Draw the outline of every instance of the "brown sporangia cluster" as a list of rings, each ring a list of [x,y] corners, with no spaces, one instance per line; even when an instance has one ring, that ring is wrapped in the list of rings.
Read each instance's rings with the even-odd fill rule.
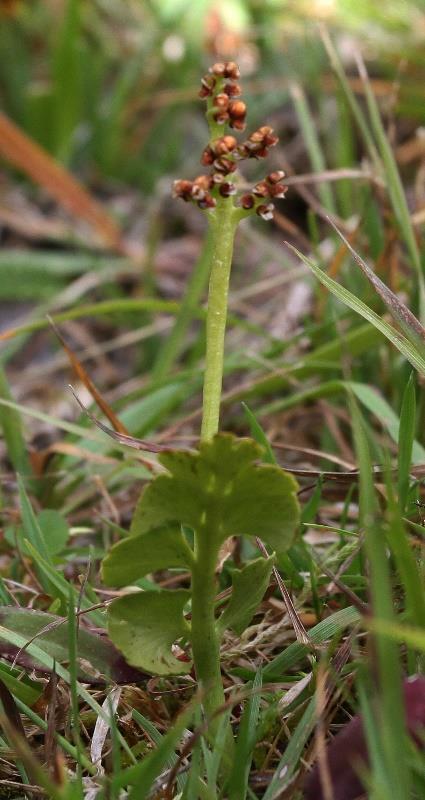
[[[277,144],[278,140],[270,126],[262,126],[240,144],[233,134],[225,133],[215,138],[214,134],[220,126],[240,131],[245,130],[246,104],[239,98],[241,91],[238,81],[240,74],[238,66],[233,62],[214,64],[201,82],[200,97],[207,100],[207,115],[213,135],[201,156],[201,165],[212,168],[209,175],[200,175],[192,181],[186,180],[175,180],[173,195],[182,199],[194,202],[203,210],[209,210],[215,207],[219,196],[226,198],[238,194],[235,181],[238,162],[245,159],[262,159],[267,157],[270,148]],[[287,188],[282,182],[285,175],[284,171],[274,171],[254,186],[251,192],[239,195],[236,201],[236,206],[248,212],[253,211],[266,220],[272,219],[274,206],[272,201],[276,198],[283,198]]]

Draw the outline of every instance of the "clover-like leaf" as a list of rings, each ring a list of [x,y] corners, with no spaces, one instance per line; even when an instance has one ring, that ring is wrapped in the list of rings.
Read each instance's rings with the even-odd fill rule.
[[[193,555],[179,527],[171,525],[167,528],[154,529],[146,533],[128,537],[114,545],[104,560],[102,566],[102,575],[104,582],[108,585],[120,587],[127,585],[149,573],[159,570],[180,567],[184,569],[189,568],[193,559]]]
[[[232,579],[233,588],[231,598],[226,608],[218,620],[217,627],[221,633],[227,628],[231,628],[240,635],[250,622],[268,586],[275,559],[274,555],[267,558],[259,558],[249,563],[240,570],[233,570]]]
[[[296,493],[297,485],[295,479],[277,466],[258,463],[261,459],[262,449],[250,439],[239,439],[229,434],[219,434],[211,441],[202,443],[199,452],[183,451],[166,451],[158,457],[168,473],[159,476],[145,489],[137,506],[131,529],[132,534],[139,534],[166,523],[177,522],[187,525],[201,533],[214,537],[218,545],[230,536],[243,534],[262,537],[276,552],[283,552],[290,546],[299,520],[299,509]]]
[[[190,592],[186,590],[175,591],[139,592],[116,599],[109,605],[108,622],[108,631],[110,639],[123,654],[129,664],[157,675],[185,674],[192,668],[190,663],[181,661],[174,656],[171,650],[172,645],[179,639],[188,639],[190,628],[183,615],[183,609],[190,596]]]

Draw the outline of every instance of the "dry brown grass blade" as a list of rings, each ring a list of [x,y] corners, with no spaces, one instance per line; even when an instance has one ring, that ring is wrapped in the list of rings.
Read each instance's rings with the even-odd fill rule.
[[[19,735],[24,739],[26,739],[26,734],[19,712],[12,694],[0,678],[0,701],[3,708],[3,711],[6,716],[8,721],[18,735]]]
[[[341,267],[346,256],[346,247],[343,242],[337,249],[335,254],[332,259],[329,268],[328,273],[332,278],[336,279],[340,273]],[[352,245],[355,241],[357,237],[358,232],[358,228],[357,228],[347,235],[346,240],[348,242]]]
[[[313,648],[310,638],[306,630],[292,601],[292,599],[277,569],[273,566],[273,574],[281,594],[287,610],[287,612],[293,626],[297,641],[310,647]],[[256,536],[256,543],[262,554],[266,559],[269,555],[263,542]]]
[[[120,444],[133,448],[140,451],[144,451],[154,453],[159,453],[165,451],[170,450],[170,447],[166,445],[160,445],[125,434],[116,431],[109,428],[102,423],[86,408],[77,395],[73,387],[69,386],[77,402],[81,409],[97,427]]]
[[[345,595],[353,606],[358,610],[360,614],[365,615],[370,613],[370,609],[367,603],[363,602],[354,591],[340,580],[341,579],[325,566],[323,564],[320,559],[316,558],[313,552],[313,557],[320,569],[327,577],[331,579],[333,586],[338,588],[341,593]]]
[[[110,465],[115,465],[119,463],[117,458],[115,457],[89,451],[72,443],[63,441],[59,441],[52,444],[41,453],[45,460],[47,460],[54,454],[59,453],[63,455],[69,455],[81,461],[87,461],[95,464]]]
[[[316,708],[317,720],[315,736],[315,745],[317,763],[323,796],[323,800],[334,800],[334,795],[329,765],[327,760],[326,743],[326,731],[327,727],[326,722],[327,690],[326,692],[327,676],[325,665],[321,663],[318,668],[317,678],[316,699]]]
[[[38,794],[43,794],[43,788],[52,797],[57,797],[56,787],[47,776],[44,769],[32,751],[27,741],[4,714],[0,714],[0,723],[5,733],[8,740],[15,751],[17,756],[23,763],[30,778],[34,783],[42,787],[42,791],[37,790]],[[35,787],[28,787],[33,792]]]
[[[346,256],[346,249],[343,243],[342,243],[337,249],[329,265],[328,274],[334,279],[336,279]],[[316,310],[316,320],[322,320],[328,296],[328,291],[322,284],[319,289],[319,297]],[[351,244],[355,241],[358,231],[357,227],[352,233],[347,233],[347,239]]]
[[[53,198],[64,208],[74,216],[81,218],[91,225],[96,231],[104,245],[118,251],[122,251],[123,245],[119,228],[115,222],[103,208],[72,175],[39,145],[22,132],[6,115],[0,113],[0,155],[14,167],[22,171],[36,183],[46,189]]]
[[[58,328],[48,315],[49,322],[67,355],[74,372],[88,390],[94,400],[110,422],[116,432],[126,435],[130,435],[126,427],[118,418],[110,406],[103,398],[76,355],[67,343]]]

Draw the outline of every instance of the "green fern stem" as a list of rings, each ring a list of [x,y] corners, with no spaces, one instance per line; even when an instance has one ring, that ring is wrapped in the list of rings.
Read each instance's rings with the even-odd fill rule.
[[[218,432],[223,375],[224,345],[227,315],[229,284],[236,228],[240,220],[239,210],[234,207],[231,198],[220,198],[214,210],[208,214],[210,227],[211,259],[206,326],[206,357],[203,392],[203,409],[201,433],[201,441],[209,441]],[[210,718],[225,702],[220,665],[220,640],[215,621],[216,569],[218,554],[216,531],[201,529],[195,532],[195,564],[192,571],[192,646],[196,675],[203,694],[203,705],[206,715]],[[214,740],[220,720],[217,716],[210,721],[209,730]],[[229,754],[232,747],[232,736],[230,728],[226,737]]]
[[[220,667],[220,640],[216,630],[215,619],[216,578],[215,573],[218,554],[218,550],[207,531],[202,529],[195,533],[195,562],[192,572],[192,611],[191,630],[192,648],[197,679],[203,694],[202,701],[207,717],[211,716],[225,702]],[[214,733],[218,720],[212,720],[210,731]]]
[[[206,328],[206,359],[203,392],[203,408],[201,434],[201,441],[210,440],[218,431],[219,427],[220,407],[222,387],[225,331],[226,327],[229,283],[235,234],[240,217],[239,210],[234,208],[231,198],[219,198],[215,209],[208,214],[211,229],[212,249]]]

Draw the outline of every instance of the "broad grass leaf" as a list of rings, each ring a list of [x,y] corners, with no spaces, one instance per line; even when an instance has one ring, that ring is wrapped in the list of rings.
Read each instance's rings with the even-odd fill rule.
[[[109,608],[108,623],[108,630],[110,638],[123,654],[129,664],[158,675],[184,674],[190,671],[192,664],[176,659],[171,650],[172,645],[179,639],[188,637],[189,627],[183,616],[183,609],[190,597],[190,592],[186,590],[176,590],[176,591],[140,592],[116,599]]]
[[[104,560],[102,566],[102,575],[104,582],[108,585],[120,587],[127,585],[149,573],[162,569],[177,568],[189,568],[193,559],[192,553],[179,527],[174,525],[169,527],[154,529],[148,532],[126,538],[114,545]]]
[[[159,475],[145,490],[137,506],[131,529],[132,534],[139,534],[172,521],[182,523],[213,538],[218,545],[233,535],[259,536],[277,552],[283,552],[291,545],[299,520],[299,507],[296,495],[297,485],[295,480],[277,466],[258,463],[262,456],[262,451],[255,442],[248,439],[240,439],[228,434],[218,434],[212,441],[201,444],[199,452],[171,451],[161,454],[159,459],[169,474]]]
[[[60,664],[69,661],[67,619],[38,610],[8,606],[0,607],[0,624],[4,632],[0,637],[0,656],[10,659],[14,658],[18,664],[28,669],[49,672],[44,663],[36,660],[27,649],[21,649],[10,639],[6,638],[8,630],[23,636],[28,643],[34,640],[39,650],[52,657]],[[80,626],[77,639],[79,667],[79,674],[86,683],[102,683],[109,681],[120,683],[139,681],[146,676],[126,664],[121,655],[106,637],[102,637],[87,630]]]
[[[268,586],[275,558],[272,556],[266,559],[259,558],[249,563],[240,570],[233,570],[232,579],[233,588],[231,598],[226,608],[218,620],[218,627],[223,631],[228,628],[232,628],[237,634],[241,634],[249,624]]]

